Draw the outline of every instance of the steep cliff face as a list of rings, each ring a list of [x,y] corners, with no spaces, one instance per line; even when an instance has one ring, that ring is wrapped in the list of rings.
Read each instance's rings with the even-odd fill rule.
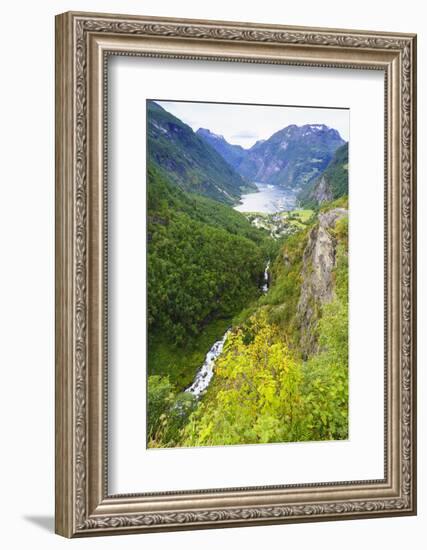
[[[306,247],[304,251],[303,259],[301,292],[297,308],[297,323],[300,329],[300,344],[303,356],[306,358],[317,351],[317,345],[316,324],[321,315],[322,305],[329,302],[334,298],[334,281],[333,274],[336,263],[336,247],[337,243],[333,231],[337,221],[348,215],[348,210],[341,208],[336,208],[320,214],[318,224],[311,230]]]
[[[320,178],[310,194],[310,199],[312,199],[316,204],[320,205],[325,202],[331,201],[333,198],[333,193],[328,181],[323,174],[321,178]]]
[[[267,139],[258,141],[249,149],[228,143],[223,136],[217,135],[206,129],[200,129],[195,133],[217,151],[238,173],[249,181],[263,182],[298,189],[305,189],[318,179],[332,160],[337,149],[345,143],[337,131],[322,124],[309,124],[301,126],[290,125],[275,133]]]
[[[242,193],[246,192],[248,188],[255,189],[254,185],[247,182],[235,171],[213,147],[195,133],[192,129],[155,102],[149,101],[147,111],[148,133],[148,160],[167,173],[168,178],[183,191],[197,193],[227,204],[233,204],[237,203]]]
[[[241,146],[228,143],[222,135],[218,135],[205,128],[199,128],[195,134],[203,139],[221,155],[228,164],[238,171],[238,168],[243,160],[247,156],[247,151]]]
[[[325,171],[314,182],[299,193],[298,197],[302,205],[309,208],[314,208],[326,202],[348,195],[348,164],[349,160],[348,153],[348,142],[337,149],[333,158],[330,162]]]
[[[315,180],[325,169],[333,158],[335,151],[345,142],[336,130],[323,125],[311,124],[301,126],[291,125],[275,133],[268,139],[256,143],[251,149],[247,150],[246,156],[238,166],[238,170],[241,175],[252,181],[264,182],[296,189],[305,187]]]

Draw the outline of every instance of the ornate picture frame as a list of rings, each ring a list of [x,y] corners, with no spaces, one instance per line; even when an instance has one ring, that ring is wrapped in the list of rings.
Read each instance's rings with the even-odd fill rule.
[[[309,28],[229,22],[186,20],[69,12],[56,17],[56,511],[56,533],[69,537],[284,523],[409,515],[416,514],[416,86],[416,35],[409,34]],[[384,71],[385,169],[386,331],[384,479],[271,486],[144,494],[111,495],[108,491],[107,412],[106,267],[106,214],[107,88],[106,61],[110,55],[221,61],[275,64],[377,70]]]

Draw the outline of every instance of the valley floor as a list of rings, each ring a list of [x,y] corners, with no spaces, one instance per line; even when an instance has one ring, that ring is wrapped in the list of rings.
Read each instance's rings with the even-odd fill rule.
[[[211,283],[204,290],[211,293],[212,312],[202,325],[194,324],[183,338],[173,337],[165,331],[153,330],[149,340],[148,362],[149,366],[147,440],[148,447],[165,447],[346,439],[348,435],[348,260],[347,203],[345,198],[323,207],[320,211],[300,210],[276,213],[244,213],[245,218],[256,233],[251,233],[242,221],[243,215],[238,213],[240,227],[236,230],[231,207],[226,207],[227,231],[237,236],[244,231],[249,237],[241,243],[258,256],[252,258],[250,267],[246,258],[231,278],[224,282],[230,295],[230,307],[221,313],[216,309],[222,295],[215,296],[216,279],[224,275],[213,273]],[[187,391],[197,374],[214,342],[220,341],[228,330],[222,351],[212,364],[214,375],[202,395]],[[269,259],[269,292],[262,293],[265,262]],[[234,250],[231,245],[230,252],[224,246],[219,253],[223,256],[230,254],[235,268]],[[244,280],[248,286],[242,295],[239,287]],[[202,238],[199,242],[199,251],[208,245]],[[191,242],[198,236],[192,233]]]

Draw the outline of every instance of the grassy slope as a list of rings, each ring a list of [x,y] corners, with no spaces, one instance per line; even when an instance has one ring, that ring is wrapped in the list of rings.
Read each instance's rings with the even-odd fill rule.
[[[223,229],[232,234],[243,236],[259,244],[266,240],[267,233],[253,227],[243,214],[233,209],[228,205],[222,204],[215,200],[195,193],[188,193],[170,184],[170,173],[150,162],[148,166],[148,209],[149,213],[162,215],[162,210],[168,215],[167,211],[181,212],[189,215],[193,220],[201,222],[210,226]]]

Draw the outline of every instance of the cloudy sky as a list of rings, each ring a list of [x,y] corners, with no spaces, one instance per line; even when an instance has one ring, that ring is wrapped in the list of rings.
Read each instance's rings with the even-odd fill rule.
[[[301,125],[308,124],[323,124],[336,129],[345,140],[349,141],[349,110],[343,109],[272,106],[264,106],[235,104],[200,103],[165,101],[156,101],[158,104],[190,126],[195,131],[201,127],[206,128],[217,134],[223,135],[229,143],[238,144],[246,148],[251,147],[257,140],[269,138],[275,132],[291,124]]]

